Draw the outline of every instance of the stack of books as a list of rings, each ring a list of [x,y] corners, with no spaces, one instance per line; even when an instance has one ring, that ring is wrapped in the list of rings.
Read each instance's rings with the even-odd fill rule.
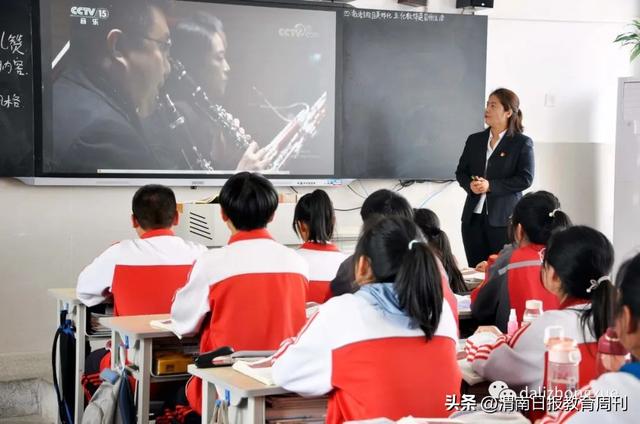
[[[321,424],[325,422],[328,397],[320,397],[304,398],[294,394],[283,395],[267,397],[266,404],[267,404],[265,421],[267,424],[302,423],[316,423]]]

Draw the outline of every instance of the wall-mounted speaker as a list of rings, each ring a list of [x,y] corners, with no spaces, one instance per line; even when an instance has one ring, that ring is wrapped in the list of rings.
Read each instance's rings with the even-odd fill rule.
[[[456,0],[456,8],[465,8],[469,7],[486,8],[493,8],[493,5],[494,1],[492,0]]]

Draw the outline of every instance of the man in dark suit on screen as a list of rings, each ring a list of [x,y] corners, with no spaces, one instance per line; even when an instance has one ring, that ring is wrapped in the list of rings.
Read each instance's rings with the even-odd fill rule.
[[[53,85],[53,126],[52,163],[47,165],[53,172],[94,173],[101,169],[162,169],[142,129],[141,120],[152,113],[156,106],[158,94],[170,70],[168,56],[171,43],[169,29],[165,15],[169,5],[169,0],[141,0],[135,1],[113,0],[95,0],[84,3],[95,9],[92,14],[98,18],[84,18],[81,11],[76,10],[76,17],[71,9],[71,64]]]

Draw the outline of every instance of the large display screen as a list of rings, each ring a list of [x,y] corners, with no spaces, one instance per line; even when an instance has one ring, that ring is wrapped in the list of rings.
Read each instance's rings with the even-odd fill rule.
[[[41,2],[43,89],[41,162],[44,176],[147,175],[178,176],[209,175],[228,175],[240,170],[256,170],[272,176],[334,176],[336,172],[336,57],[337,13],[330,10],[221,2],[172,2],[148,0],[61,0],[53,2]]]

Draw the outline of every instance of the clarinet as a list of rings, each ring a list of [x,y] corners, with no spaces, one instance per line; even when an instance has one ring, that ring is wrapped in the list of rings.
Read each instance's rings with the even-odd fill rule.
[[[226,111],[222,106],[213,103],[205,92],[188,73],[182,63],[178,60],[173,58],[169,58],[172,69],[176,76],[176,80],[184,85],[184,86],[191,94],[194,103],[205,115],[211,122],[220,126],[225,135],[232,140],[234,145],[243,151],[247,149],[253,138],[239,125],[239,120],[234,118],[232,114]]]
[[[178,110],[168,93],[164,92],[160,95],[166,113],[169,119],[169,128],[173,133],[182,132],[177,138],[182,140],[185,146],[181,148],[182,156],[191,170],[196,169],[200,169],[210,171],[214,170],[211,161],[206,159],[199,151],[196,146],[190,143],[191,138],[188,129],[185,125],[185,121],[184,117]]]

